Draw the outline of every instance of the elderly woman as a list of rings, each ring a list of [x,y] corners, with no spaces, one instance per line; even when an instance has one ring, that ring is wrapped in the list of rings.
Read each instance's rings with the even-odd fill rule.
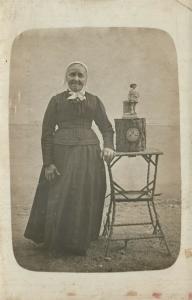
[[[103,158],[108,162],[114,157],[113,144],[113,129],[107,117],[104,106],[98,97],[89,93],[85,90],[87,79],[87,67],[82,63],[78,62],[74,62],[67,67],[66,74],[66,82],[68,86],[67,90],[55,96],[50,100],[44,117],[42,129],[42,147],[43,165],[34,201],[25,233],[25,237],[30,239],[37,243],[42,243],[50,252],[57,253],[67,253],[79,255],[85,255],[91,241],[98,239],[101,224],[106,188],[105,168]],[[104,147],[102,151],[100,149],[99,141],[94,131],[91,128],[93,120],[96,124],[103,135]]]

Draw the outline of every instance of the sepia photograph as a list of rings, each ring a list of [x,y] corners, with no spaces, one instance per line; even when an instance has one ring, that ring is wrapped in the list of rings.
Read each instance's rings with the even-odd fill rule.
[[[26,1],[10,0],[0,1],[0,69],[1,73],[0,88],[0,166],[0,299],[5,300],[107,300],[192,300],[192,237],[191,167],[192,125],[191,79],[192,75],[191,27],[192,7],[191,0],[117,0],[74,0],[30,0]]]
[[[181,177],[180,144],[180,108],[177,53],[173,40],[169,34],[162,30],[142,27],[81,27],[71,28],[27,30],[21,33],[14,40],[11,51],[9,96],[9,130],[10,152],[12,248],[16,261],[22,268],[33,271],[52,272],[121,272],[163,270],[174,265],[179,255],[181,239]]]

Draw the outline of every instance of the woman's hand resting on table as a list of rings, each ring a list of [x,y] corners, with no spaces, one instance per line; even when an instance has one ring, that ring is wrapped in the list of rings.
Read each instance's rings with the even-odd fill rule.
[[[104,148],[101,152],[101,157],[108,163],[112,162],[111,161],[115,156],[115,151],[113,149],[109,148]]]
[[[57,175],[59,176],[60,174],[57,169],[55,165],[54,164],[50,164],[50,165],[45,167],[45,176],[48,181],[50,181],[54,180],[55,176]]]

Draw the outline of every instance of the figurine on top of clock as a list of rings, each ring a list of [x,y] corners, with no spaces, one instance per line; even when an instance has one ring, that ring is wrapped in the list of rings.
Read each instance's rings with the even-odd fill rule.
[[[136,106],[136,105],[139,101],[139,98],[140,96],[137,90],[136,91],[137,84],[133,83],[131,84],[130,85],[130,89],[128,95],[128,100],[124,101],[123,104],[123,118],[137,118],[137,115],[135,110]]]
[[[130,85],[130,90],[128,96],[128,100],[131,102],[136,102],[138,103],[139,96],[140,96],[137,90],[136,91],[137,85],[138,84],[133,83],[131,84]]]
[[[133,83],[131,84],[130,85],[130,89],[128,95],[128,101],[130,102],[130,106],[131,110],[130,113],[132,114],[136,114],[135,109],[137,102],[138,104],[139,96],[140,96],[137,90],[136,91],[137,85],[138,84]]]

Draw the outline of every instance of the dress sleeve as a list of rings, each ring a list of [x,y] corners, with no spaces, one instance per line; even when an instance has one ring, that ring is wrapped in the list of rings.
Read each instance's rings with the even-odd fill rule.
[[[56,120],[55,101],[55,97],[52,97],[47,107],[43,120],[42,130],[41,143],[42,150],[43,164],[45,166],[49,165],[53,163],[53,137],[55,132]]]
[[[105,108],[103,104],[99,98],[97,96],[97,102],[95,115],[94,120],[100,131],[102,135],[104,143],[104,148],[109,148],[114,149],[113,137],[114,133],[112,126],[107,116]]]

